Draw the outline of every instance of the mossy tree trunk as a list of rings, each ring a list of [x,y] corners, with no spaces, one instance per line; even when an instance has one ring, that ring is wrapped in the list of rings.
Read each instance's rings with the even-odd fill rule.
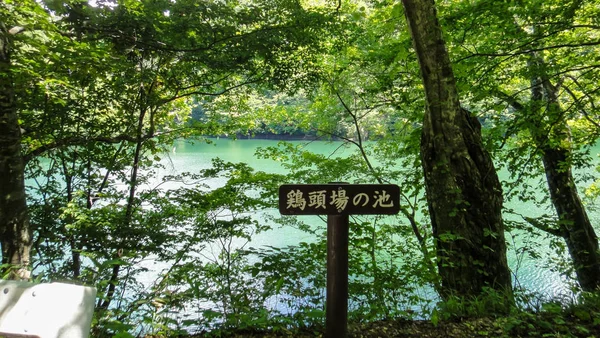
[[[24,164],[21,149],[21,134],[16,110],[13,80],[11,73],[11,53],[12,37],[20,28],[9,29],[4,23],[0,22],[0,231],[2,250],[2,264],[6,264],[4,270],[10,270],[9,279],[28,279],[30,275],[29,271],[31,242],[31,232],[27,210],[24,179]]]
[[[511,276],[507,263],[503,221],[501,213],[503,200],[501,186],[489,153],[483,148],[479,121],[467,111],[461,108],[455,80],[437,17],[434,0],[402,0],[420,67],[426,98],[426,107],[421,142],[421,157],[426,186],[426,191],[434,237],[436,241],[437,262],[442,284],[441,295],[444,299],[453,296],[469,299],[479,296],[487,287],[507,294],[512,301],[512,289]]]

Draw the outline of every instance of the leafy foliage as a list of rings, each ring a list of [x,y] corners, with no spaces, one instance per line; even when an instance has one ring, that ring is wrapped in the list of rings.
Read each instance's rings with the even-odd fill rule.
[[[242,330],[267,330],[284,335],[318,332],[323,328],[326,245],[322,220],[274,216],[277,188],[282,182],[315,183],[342,181],[353,183],[398,183],[401,187],[401,215],[389,217],[357,216],[350,220],[350,320],[361,325],[398,318],[428,318],[437,325],[448,319],[491,316],[506,299],[493,293],[476,300],[452,299],[438,304],[439,279],[424,188],[419,145],[424,102],[417,64],[400,3],[391,1],[137,1],[6,1],[0,3],[1,21],[27,29],[14,37],[12,72],[26,169],[28,205],[34,236],[33,275],[41,281],[66,281],[96,286],[99,291],[93,327],[95,335],[135,336],[151,334],[168,336],[207,331],[215,335]],[[438,6],[464,105],[483,122],[486,145],[506,172],[505,199],[539,206],[527,216],[505,209],[516,286],[519,282],[519,268],[528,260],[572,276],[575,268],[567,258],[564,241],[550,239],[535,224],[557,225],[557,217],[546,209],[550,203],[534,134],[562,122],[571,129],[571,141],[551,136],[548,143],[568,146],[574,151],[563,165],[581,169],[593,165],[592,148],[598,139],[597,80],[598,13],[596,1],[502,3],[439,1]],[[170,157],[176,139],[211,144],[210,136],[242,137],[276,134],[335,141],[341,146],[332,153],[312,153],[296,142],[261,149],[256,157],[278,161],[285,175],[260,172],[245,164],[218,160],[191,173],[173,172]],[[595,294],[583,293],[577,300],[544,305],[525,291],[517,303],[524,308],[539,308],[539,314],[517,314],[488,328],[520,335],[536,326],[540,334],[562,334],[569,321],[577,322],[582,336],[597,316]],[[529,94],[531,75],[547,73],[559,89],[560,113],[555,116],[533,115],[536,104]],[[311,239],[285,246],[262,246],[252,241],[274,229],[305,234]],[[532,68],[529,63],[531,51],[543,52],[545,63]],[[598,199],[597,183],[588,187],[589,206]],[[579,177],[579,186],[592,182],[594,177]]]

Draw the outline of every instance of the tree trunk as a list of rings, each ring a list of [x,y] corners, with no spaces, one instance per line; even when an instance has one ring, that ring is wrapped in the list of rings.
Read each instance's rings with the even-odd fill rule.
[[[10,271],[9,278],[14,279],[28,279],[30,275],[29,269],[30,263],[30,251],[32,243],[26,201],[24,178],[24,164],[21,149],[21,134],[18,122],[15,100],[10,58],[12,34],[4,24],[0,22],[0,230],[2,250],[2,264],[7,264]]]
[[[135,149],[129,184],[129,191],[122,229],[125,230],[120,237],[122,247],[117,250],[113,259],[121,259],[123,252],[123,247],[130,246],[130,238],[127,238],[127,234],[131,230],[133,217],[135,210],[135,198],[139,182],[138,175],[142,158],[142,152],[145,138],[143,137],[144,129],[144,121],[148,109],[144,100],[144,87],[140,86],[141,99],[140,102],[140,114],[138,118],[138,123],[136,131],[136,135],[137,141],[135,145]],[[116,263],[113,267],[106,294],[105,300],[101,303],[100,308],[107,309],[113,300],[117,285],[119,281],[119,277],[121,264]],[[149,130],[149,136],[153,136],[154,130]],[[149,123],[153,126],[153,120]],[[151,114],[151,121],[154,115]]]
[[[501,212],[503,200],[501,186],[489,154],[482,146],[480,122],[467,111],[461,108],[453,72],[437,18],[433,0],[403,0],[403,5],[420,66],[426,97],[426,107],[421,142],[421,158],[424,171],[427,197],[434,236],[436,240],[437,262],[442,284],[441,295],[445,300],[450,296],[469,298],[477,297],[488,287],[506,294],[512,300],[512,283],[506,257],[506,246]]]
[[[585,291],[594,291],[600,287],[600,258],[598,252],[598,240],[576,188],[572,174],[570,165],[564,165],[569,162],[570,150],[548,148],[543,150],[543,161],[552,202],[559,218],[559,225],[561,229],[569,251],[580,287]]]
[[[539,76],[534,76],[531,81],[531,90],[532,112],[523,112],[538,148],[542,153],[542,159],[552,204],[556,211],[559,221],[558,229],[552,233],[560,233],[565,239],[574,267],[578,282],[583,291],[594,291],[600,287],[600,259],[598,239],[584,206],[579,196],[572,173],[571,161],[572,157],[570,129],[565,120],[564,113],[559,102],[556,88],[545,73],[543,56],[539,53],[532,53],[529,67],[539,71]]]

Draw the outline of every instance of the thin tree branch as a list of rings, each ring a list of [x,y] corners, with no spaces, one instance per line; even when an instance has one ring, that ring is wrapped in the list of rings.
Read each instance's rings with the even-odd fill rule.
[[[568,86],[564,86],[565,89],[573,99],[578,107],[580,111],[587,121],[594,125],[594,126],[600,130],[600,123],[599,123],[590,117],[588,112],[586,111],[581,103],[582,99],[578,98],[572,90]],[[589,100],[591,106],[595,111],[595,106],[592,97],[586,92],[583,93]],[[578,87],[583,88],[574,77],[568,76]]]
[[[352,111],[343,99],[338,91],[336,89],[335,94],[347,113],[352,117],[355,128],[357,133],[358,141],[349,141],[358,147],[365,162],[370,171],[378,182],[379,184],[383,184],[384,182],[380,175],[377,172],[372,165],[366,153],[362,142],[362,138],[358,122],[357,116]],[[400,210],[404,216],[408,219],[412,229],[418,241],[422,248],[426,247],[425,246],[425,240],[419,229],[417,224],[413,216],[404,208],[400,208]],[[402,197],[406,200],[409,201],[408,197],[403,193],[401,192]]]
[[[541,221],[537,219],[521,215],[522,218],[528,223],[534,227],[545,232],[553,235],[556,236],[564,238],[569,236],[568,232],[565,230],[560,228],[554,228],[544,222]]]
[[[106,34],[99,37],[100,38],[112,37],[113,38],[129,41],[133,44],[158,51],[173,52],[194,53],[212,50],[218,45],[231,41],[237,40],[261,33],[267,32],[289,30],[299,27],[295,25],[282,25],[280,26],[270,26],[237,35],[230,35],[217,39],[214,30],[212,41],[204,46],[192,48],[178,48],[170,47],[165,43],[160,41],[146,42],[140,40],[135,36],[128,35],[124,32],[120,30],[88,27],[86,30],[100,34]]]

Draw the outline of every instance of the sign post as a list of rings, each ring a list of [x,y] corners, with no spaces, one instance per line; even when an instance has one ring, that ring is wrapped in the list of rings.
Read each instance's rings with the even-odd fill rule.
[[[348,227],[349,219],[349,215],[328,215],[327,220],[327,275],[326,298],[326,332],[325,337],[347,337],[347,319],[348,297],[348,247],[349,231]]]
[[[326,301],[326,338],[347,338],[348,280],[349,214],[398,214],[400,204],[400,194],[398,185],[353,185],[342,183],[331,183],[329,184],[307,185],[282,185],[279,189],[279,210],[282,215],[327,215],[327,278]]]

